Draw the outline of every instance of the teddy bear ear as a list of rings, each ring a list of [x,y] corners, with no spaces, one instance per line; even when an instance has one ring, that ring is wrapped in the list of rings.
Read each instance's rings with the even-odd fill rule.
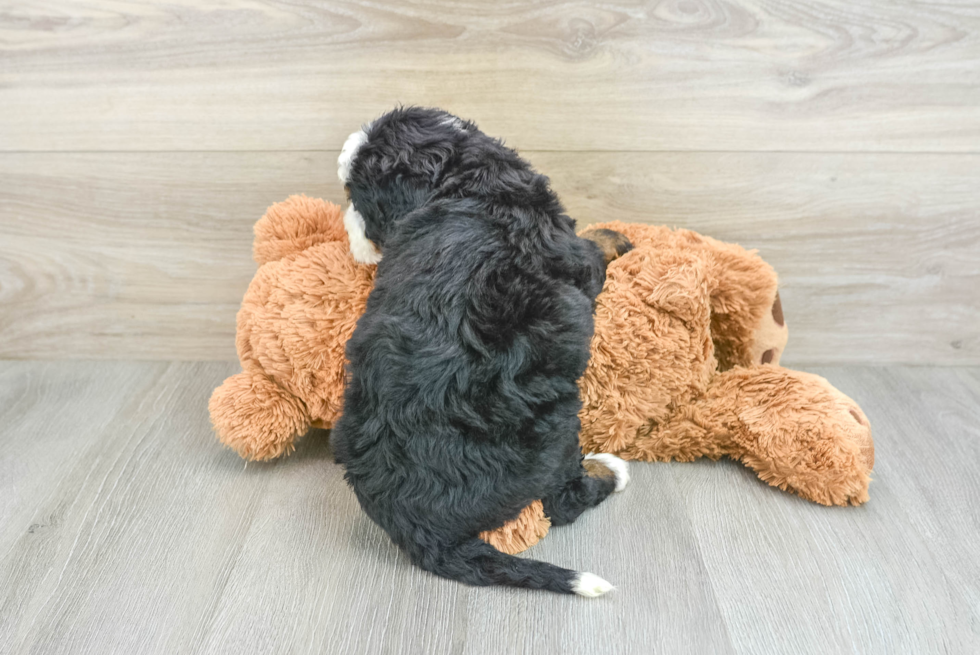
[[[303,195],[294,195],[284,201],[272,205],[254,227],[253,257],[259,265],[278,260],[306,249],[319,243],[345,241],[347,237],[343,224],[342,210],[339,206],[320,199],[307,197]]]

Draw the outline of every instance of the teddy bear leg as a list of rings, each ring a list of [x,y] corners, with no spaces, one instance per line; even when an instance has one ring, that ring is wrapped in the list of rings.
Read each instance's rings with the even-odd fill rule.
[[[758,366],[749,368],[737,367],[715,377],[700,411],[710,415],[717,428],[715,436],[727,453],[756,471],[760,478],[772,485],[825,505],[860,505],[868,500],[868,487],[874,463],[874,446],[869,422],[857,404],[821,377],[776,366]]]
[[[542,500],[535,500],[522,510],[518,517],[506,523],[495,530],[480,532],[479,537],[501,552],[509,554],[515,554],[525,551],[546,536],[551,524],[544,511]]]
[[[209,404],[210,415],[214,429],[222,443],[234,449],[243,458],[254,460],[268,460],[293,450],[295,441],[311,428],[311,419],[303,402],[283,389],[265,375],[243,372],[230,377],[213,392]]]
[[[611,453],[628,460],[692,459],[702,454],[687,436],[700,429],[693,423],[678,424],[667,430],[663,427],[693,397],[701,396],[716,368],[710,332],[711,309],[707,283],[700,257],[686,247],[655,252],[634,251],[611,264],[605,289],[598,300],[589,366],[579,383],[582,400],[580,442],[583,452]],[[635,242],[634,235],[644,238],[643,231],[627,235]]]

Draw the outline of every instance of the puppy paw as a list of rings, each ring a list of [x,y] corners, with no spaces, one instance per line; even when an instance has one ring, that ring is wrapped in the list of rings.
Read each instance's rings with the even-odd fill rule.
[[[633,249],[633,245],[625,235],[610,229],[591,229],[581,234],[581,238],[592,241],[598,245],[602,251],[604,256],[606,265]]]
[[[606,468],[615,478],[616,484],[614,492],[622,492],[630,481],[629,468],[628,463],[620,458],[614,455],[606,453],[591,453],[585,455],[583,464],[591,476],[593,474],[593,470],[587,462],[593,461],[598,463]],[[595,475],[602,476],[602,472],[596,470]]]
[[[610,583],[600,577],[588,572],[578,573],[572,584],[573,591],[577,594],[584,597],[599,597],[614,589]]]

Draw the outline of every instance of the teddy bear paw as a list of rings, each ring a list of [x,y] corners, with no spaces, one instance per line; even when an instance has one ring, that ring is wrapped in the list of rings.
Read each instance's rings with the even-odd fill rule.
[[[265,375],[251,372],[241,372],[230,377],[214,391],[209,402],[209,410],[213,427],[220,441],[246,459],[263,461],[275,458],[292,451],[296,440],[309,430],[311,420],[302,401],[291,394]]]
[[[732,440],[735,456],[753,469],[768,483],[824,505],[858,505],[868,500],[868,487],[874,463],[874,444],[869,420],[856,403],[820,376],[773,366],[734,369],[719,376],[715,382],[727,380],[733,393],[718,395],[733,401],[734,413],[726,423],[726,431]]]

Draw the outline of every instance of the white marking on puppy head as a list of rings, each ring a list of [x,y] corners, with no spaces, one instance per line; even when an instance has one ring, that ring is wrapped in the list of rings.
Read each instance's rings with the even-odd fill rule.
[[[349,238],[351,252],[355,261],[365,264],[376,264],[381,260],[382,255],[371,240],[366,237],[364,219],[351,203],[345,213],[343,222]]]
[[[349,179],[351,169],[358,151],[366,142],[368,137],[366,133],[363,129],[351,134],[343,145],[341,153],[338,158],[338,178],[346,185]]]
[[[620,492],[624,490],[630,480],[629,468],[628,463],[620,458],[608,453],[593,453],[584,455],[584,459],[593,459],[598,461],[604,465],[614,473],[616,481],[616,486],[613,492]]]
[[[615,588],[610,583],[600,577],[588,572],[579,573],[572,584],[572,588],[575,593],[581,596],[588,597],[596,597],[601,596]]]
[[[462,133],[466,131],[462,120],[452,115],[448,115],[442,120],[442,124],[453,128],[457,131]]]

